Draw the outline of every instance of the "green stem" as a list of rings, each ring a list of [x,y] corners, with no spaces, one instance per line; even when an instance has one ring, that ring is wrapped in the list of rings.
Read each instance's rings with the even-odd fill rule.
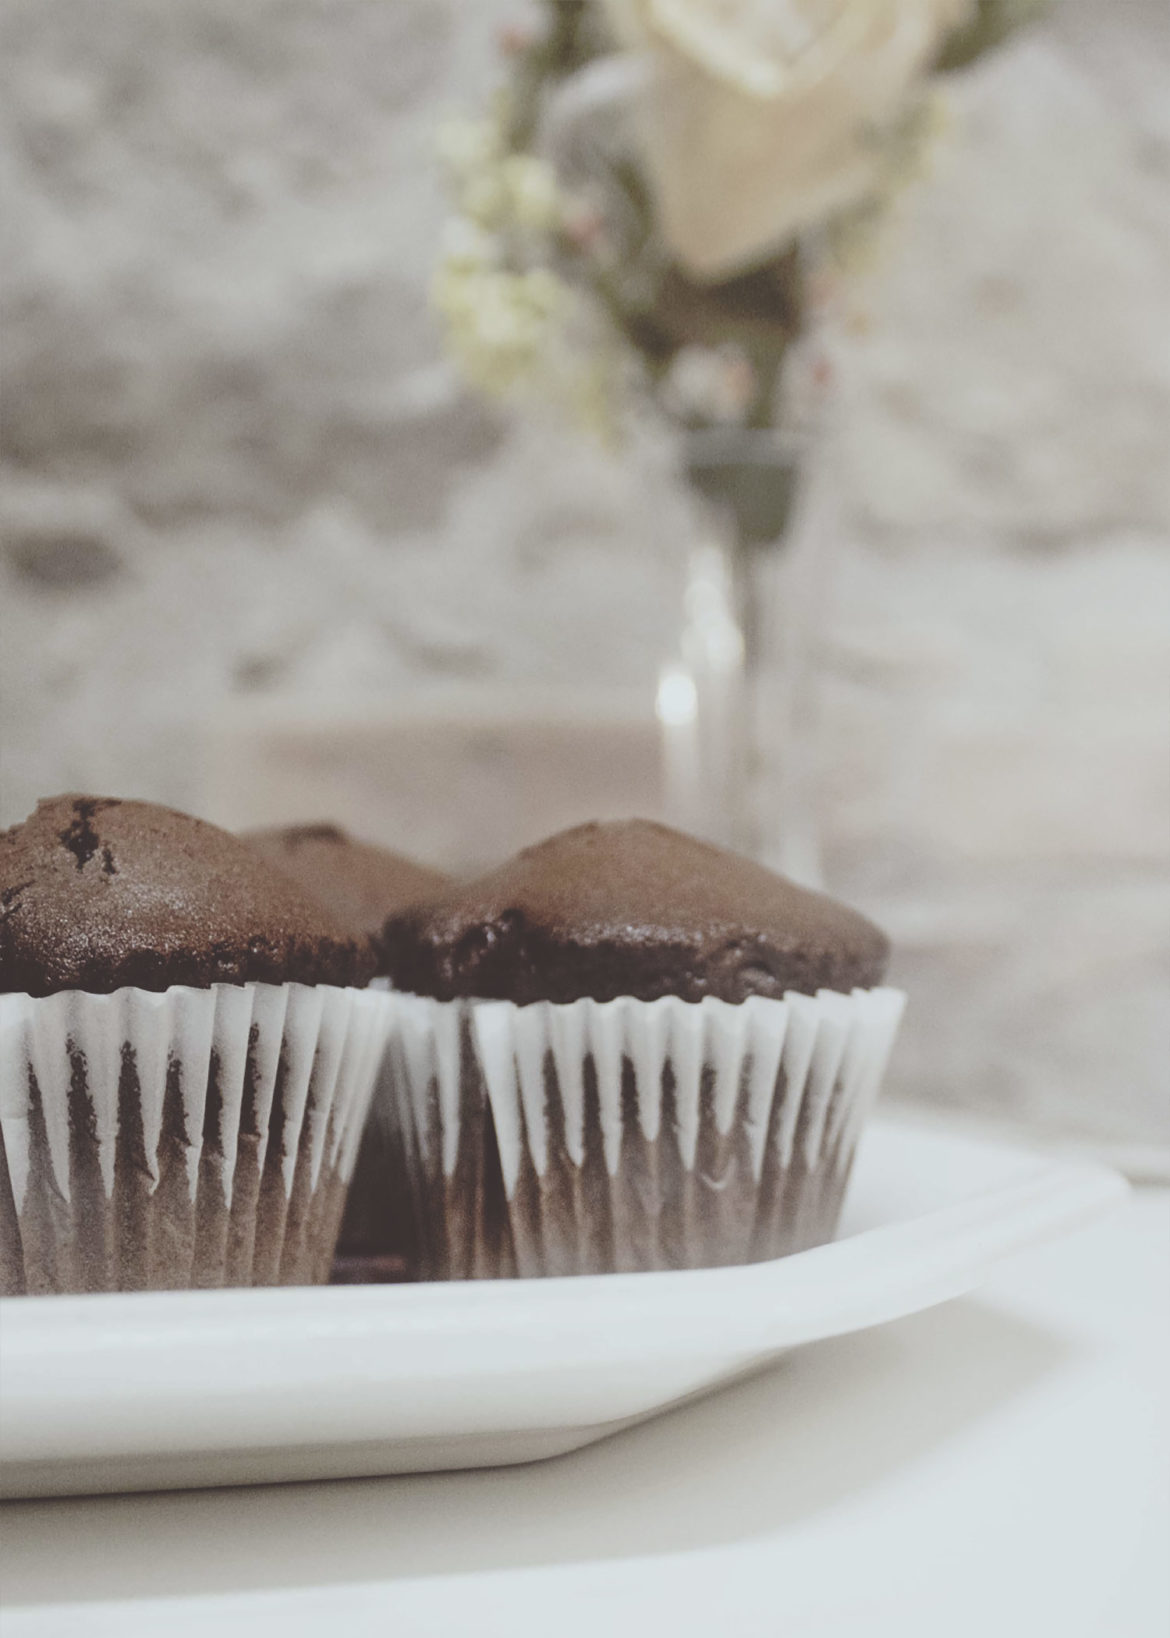
[[[751,355],[751,362],[757,385],[756,393],[745,423],[747,427],[758,430],[765,430],[773,426],[774,422],[776,394],[787,345],[783,344],[777,349]]]

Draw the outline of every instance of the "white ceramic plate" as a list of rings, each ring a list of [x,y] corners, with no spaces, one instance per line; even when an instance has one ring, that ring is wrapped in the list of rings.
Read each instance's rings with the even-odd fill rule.
[[[1125,1195],[1123,1180],[1102,1166],[1058,1161],[880,1118],[866,1132],[837,1242],[786,1259],[734,1269],[528,1281],[17,1299],[0,1301],[0,1493],[9,1497],[203,1486],[380,1474],[517,1463],[570,1451],[761,1366],[797,1346],[905,1316],[970,1290],[998,1259],[1079,1223]]]

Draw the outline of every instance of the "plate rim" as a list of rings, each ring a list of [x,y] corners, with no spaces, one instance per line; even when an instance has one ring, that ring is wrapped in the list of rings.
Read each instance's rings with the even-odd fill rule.
[[[275,1376],[268,1424],[260,1414],[249,1436],[228,1440],[233,1449],[279,1449],[282,1405],[336,1382],[339,1365],[362,1360],[378,1389],[407,1386],[425,1371],[449,1385],[500,1372],[522,1384],[546,1375],[555,1384],[577,1371],[612,1373],[657,1362],[709,1371],[710,1388],[738,1360],[764,1362],[790,1349],[909,1316],[970,1291],[1002,1258],[1050,1239],[1121,1203],[1131,1191],[1122,1176],[1100,1163],[1038,1156],[1033,1152],[949,1133],[946,1142],[982,1152],[988,1163],[1015,1163],[1015,1172],[963,1198],[786,1258],[728,1268],[549,1279],[191,1292],[131,1293],[0,1299],[0,1476],[35,1465],[59,1468],[103,1451],[69,1446],[69,1426],[106,1407],[110,1441],[103,1455],[118,1462],[117,1434],[135,1421],[141,1384],[167,1383],[167,1360],[180,1366],[169,1403],[214,1411],[217,1403],[253,1403],[265,1386],[264,1362]],[[324,1451],[339,1442],[327,1417],[315,1442]],[[239,1381],[233,1371],[240,1349],[248,1359]],[[377,1405],[371,1402],[367,1414],[376,1439]],[[464,1346],[443,1349],[455,1333]]]

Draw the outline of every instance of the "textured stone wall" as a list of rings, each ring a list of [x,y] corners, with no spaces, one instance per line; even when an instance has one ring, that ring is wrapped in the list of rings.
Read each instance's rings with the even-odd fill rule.
[[[234,699],[386,697],[442,679],[642,682],[669,640],[671,565],[640,475],[542,426],[509,421],[460,395],[425,315],[425,285],[441,215],[430,159],[435,113],[481,94],[493,77],[492,32],[518,8],[501,0],[174,0],[0,0],[3,404],[0,588],[0,820],[11,821],[48,789],[97,787],[198,804],[195,734],[206,713]],[[1168,739],[1165,617],[1170,601],[1170,16],[1163,0],[1064,0],[1049,23],[963,80],[950,148],[911,206],[867,333],[847,350],[841,435],[844,535],[823,659],[820,742],[825,841],[832,884],[887,919],[915,998],[898,1074],[905,1092],[1136,1138],[1166,1135]]]

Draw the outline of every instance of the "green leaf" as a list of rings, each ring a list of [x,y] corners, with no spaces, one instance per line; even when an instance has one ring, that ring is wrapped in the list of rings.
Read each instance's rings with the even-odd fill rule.
[[[1052,0],[980,0],[970,21],[947,39],[935,65],[939,71],[948,71],[963,68],[1002,42],[1018,28],[1036,21],[1049,9]]]

